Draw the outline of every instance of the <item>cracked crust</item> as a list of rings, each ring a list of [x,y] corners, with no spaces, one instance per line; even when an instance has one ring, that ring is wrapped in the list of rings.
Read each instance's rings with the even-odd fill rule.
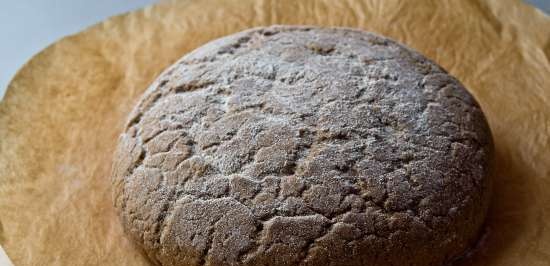
[[[163,265],[440,265],[460,255],[475,240],[486,213],[490,191],[488,173],[492,147],[490,132],[478,104],[456,79],[418,53],[383,37],[353,29],[276,26],[249,30],[214,41],[185,56],[161,75],[150,87],[130,116],[114,158],[113,175],[114,200],[126,231],[144,250],[154,263]]]

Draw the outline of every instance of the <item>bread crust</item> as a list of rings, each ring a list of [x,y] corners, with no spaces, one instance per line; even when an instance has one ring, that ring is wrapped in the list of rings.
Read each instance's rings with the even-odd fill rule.
[[[115,204],[127,234],[143,248],[153,262],[162,265],[440,265],[462,254],[475,240],[485,217],[490,195],[489,165],[492,155],[491,133],[480,107],[463,86],[443,69],[413,50],[384,37],[354,29],[287,26],[252,29],[213,41],[185,56],[163,73],[149,88],[131,114],[115,154],[112,178]]]

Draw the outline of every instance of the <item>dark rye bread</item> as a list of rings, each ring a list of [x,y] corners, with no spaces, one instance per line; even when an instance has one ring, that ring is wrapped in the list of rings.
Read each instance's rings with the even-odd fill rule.
[[[161,75],[150,87],[130,116],[114,158],[113,177],[114,199],[127,234],[140,245],[154,263],[163,265],[441,265],[460,255],[475,241],[485,216],[490,192],[488,173],[492,147],[490,131],[478,104],[457,80],[420,54],[386,38],[354,29],[274,26],[249,30],[214,41],[185,56]]]

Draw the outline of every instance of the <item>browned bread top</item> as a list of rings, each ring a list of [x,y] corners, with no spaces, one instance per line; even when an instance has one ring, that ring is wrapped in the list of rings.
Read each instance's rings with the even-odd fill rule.
[[[249,30],[214,41],[185,56],[161,75],[149,88],[131,115],[114,159],[113,182],[115,203],[127,232],[158,265],[440,265],[462,254],[475,240],[485,216],[490,192],[488,173],[492,147],[490,131],[477,103],[458,81],[425,57],[387,38],[354,29],[276,26]]]

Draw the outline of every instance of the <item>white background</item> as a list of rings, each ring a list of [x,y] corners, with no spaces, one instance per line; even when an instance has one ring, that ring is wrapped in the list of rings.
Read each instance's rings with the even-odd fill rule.
[[[61,37],[78,32],[85,28],[111,16],[138,8],[155,2],[158,0],[0,0],[0,48],[0,99],[1,99],[9,82],[18,69],[31,57]],[[550,0],[525,0],[537,5],[548,13],[550,9]]]

